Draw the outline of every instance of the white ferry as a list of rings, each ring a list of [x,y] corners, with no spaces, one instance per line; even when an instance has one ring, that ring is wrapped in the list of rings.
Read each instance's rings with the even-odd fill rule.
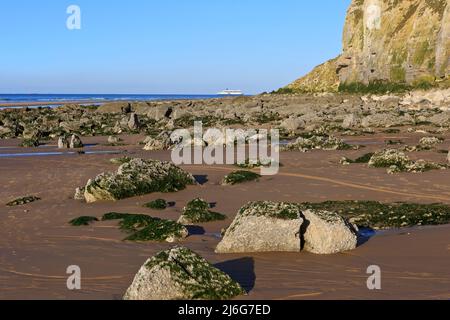
[[[222,95],[235,96],[239,96],[244,95],[242,91],[240,90],[231,90],[228,89],[224,90],[220,92],[218,92],[218,95]]]

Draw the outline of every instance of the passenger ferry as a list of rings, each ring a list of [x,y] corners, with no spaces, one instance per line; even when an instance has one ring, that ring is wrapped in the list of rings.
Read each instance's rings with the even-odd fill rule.
[[[235,96],[239,96],[243,95],[243,92],[240,90],[231,90],[228,89],[224,90],[220,92],[218,92],[218,95],[222,95]]]

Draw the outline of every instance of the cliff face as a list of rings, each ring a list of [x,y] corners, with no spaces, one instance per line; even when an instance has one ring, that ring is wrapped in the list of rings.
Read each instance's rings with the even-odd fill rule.
[[[426,82],[432,84],[438,83],[448,79],[450,72],[450,0],[353,0],[348,11],[343,36],[343,53],[337,58],[334,70],[339,83],[344,84],[358,83],[367,84],[377,81],[382,81],[392,83],[405,83],[413,86]],[[329,83],[328,78],[321,78],[322,73],[313,73],[289,85],[291,89],[309,91],[323,91],[323,86],[312,90],[309,85],[311,82],[322,83]],[[327,91],[335,91],[335,86],[328,86]],[[309,78],[315,77],[314,82]]]

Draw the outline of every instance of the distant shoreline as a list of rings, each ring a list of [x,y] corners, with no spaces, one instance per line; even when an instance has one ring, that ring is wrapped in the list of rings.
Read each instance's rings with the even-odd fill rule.
[[[76,99],[72,100],[68,100],[60,99],[62,100],[40,101],[3,101],[0,99],[0,109],[11,108],[41,107],[48,106],[60,106],[72,104],[85,105],[95,105],[97,106],[109,103],[123,103],[138,102],[171,101],[180,100],[178,101],[187,100],[195,100],[216,99],[237,98],[234,96],[206,95],[169,95],[165,96],[159,95],[158,96],[143,98],[138,98],[134,99],[131,96],[130,99],[101,99],[103,100],[95,99],[78,100]]]
[[[3,107],[3,108],[12,107],[23,107],[44,106],[54,106],[72,104],[100,105],[103,104],[110,102],[115,102],[113,101],[103,101],[99,102],[98,100],[89,100],[69,101],[63,100],[65,101],[56,101],[28,102],[1,102],[0,104],[0,108]]]

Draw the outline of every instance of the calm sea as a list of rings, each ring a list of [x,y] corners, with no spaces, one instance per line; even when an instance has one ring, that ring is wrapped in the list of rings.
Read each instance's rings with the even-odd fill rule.
[[[187,94],[183,95],[179,94],[0,94],[0,108],[2,103],[4,104],[13,103],[25,107],[29,104],[38,103],[44,105],[46,102],[51,103],[69,101],[79,101],[94,102],[99,104],[114,101],[140,101],[163,100],[195,99],[219,98],[223,96],[215,95],[191,95]]]

